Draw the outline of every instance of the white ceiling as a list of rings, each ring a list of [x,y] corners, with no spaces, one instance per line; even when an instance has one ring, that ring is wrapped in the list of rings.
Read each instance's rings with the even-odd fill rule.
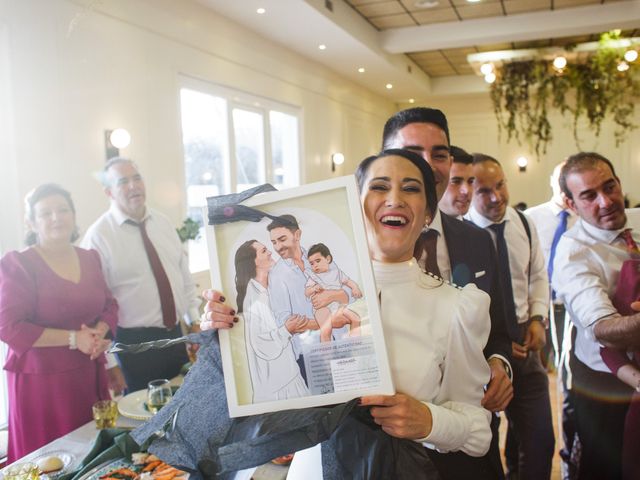
[[[386,96],[396,102],[403,103],[414,97],[415,101],[435,95],[443,95],[486,90],[487,86],[480,77],[472,76],[431,78],[408,57],[409,53],[530,40],[548,39],[575,35],[596,34],[616,28],[624,30],[637,29],[640,24],[640,0],[632,0],[510,15],[378,30],[361,14],[342,0],[197,0],[202,4],[261,35],[327,67],[376,93]],[[267,11],[261,15],[256,13],[257,8],[263,8]],[[365,73],[358,73],[358,67],[365,67]],[[325,3],[332,3],[332,11],[326,8]],[[327,45],[325,51],[318,48],[319,44]],[[390,91],[385,86],[388,82],[394,86]],[[381,0],[369,0],[379,4]]]

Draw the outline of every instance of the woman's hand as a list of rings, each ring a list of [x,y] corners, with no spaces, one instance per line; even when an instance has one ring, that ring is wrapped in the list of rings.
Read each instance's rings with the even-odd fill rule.
[[[201,320],[200,326],[201,330],[219,329],[222,328],[227,329],[233,327],[234,323],[238,322],[235,311],[229,306],[224,303],[226,299],[221,292],[214,290],[205,290],[202,295],[207,301]]]
[[[370,410],[375,422],[380,425],[384,431],[390,435],[398,438],[417,439],[427,437],[430,433],[432,429],[432,416],[430,410],[427,405],[406,394],[398,393],[391,396],[376,395],[361,397],[361,406],[371,406]]]
[[[109,348],[111,341],[109,340],[102,339],[100,331],[96,328],[88,327],[83,324],[80,330],[76,331],[76,343],[78,350],[85,354],[90,356],[91,360],[94,360]]]

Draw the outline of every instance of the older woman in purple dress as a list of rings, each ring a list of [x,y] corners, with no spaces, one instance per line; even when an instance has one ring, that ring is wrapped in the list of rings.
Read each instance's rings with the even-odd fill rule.
[[[45,184],[28,194],[26,201],[29,249],[7,253],[0,261],[0,339],[9,346],[6,363],[9,403],[9,439],[8,462],[14,461],[91,420],[93,402],[110,398],[107,383],[104,352],[111,342],[104,337],[115,330],[117,319],[117,304],[104,282],[99,258],[96,252],[75,247],[72,243],[77,237],[74,206],[69,193],[57,185]]]

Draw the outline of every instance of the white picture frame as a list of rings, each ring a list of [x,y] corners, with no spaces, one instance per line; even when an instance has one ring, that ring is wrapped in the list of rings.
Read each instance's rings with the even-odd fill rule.
[[[275,251],[270,238],[285,230],[266,230],[272,219],[266,217],[258,222],[241,221],[205,226],[213,288],[223,291],[227,303],[238,312],[239,321],[230,329],[220,329],[219,334],[227,398],[230,418],[289,409],[327,405],[345,402],[357,397],[376,394],[391,395],[395,393],[388,361],[375,282],[371,265],[357,187],[353,176],[346,176],[282,191],[262,193],[241,203],[276,217],[291,215],[297,220],[299,249],[305,256],[311,245],[324,244],[330,251],[330,256],[319,252],[309,255],[317,266],[311,267],[307,258],[302,271],[291,258],[285,260]],[[341,289],[346,294],[349,313],[356,313],[355,321],[341,328],[330,328],[327,318],[337,308],[335,303],[314,309],[298,319],[306,325],[325,325],[324,329],[291,334],[283,323],[298,311],[287,314],[288,303],[304,306],[318,292]],[[265,283],[264,274],[256,275],[255,260],[244,260],[249,246],[260,251],[263,259],[270,254],[273,261]],[[238,291],[246,286],[242,310],[237,304]],[[324,281],[328,277],[338,278],[339,286]],[[300,284],[306,280],[303,299],[300,295]],[[243,273],[247,266],[255,270],[250,274]],[[301,378],[307,391],[300,386]],[[205,224],[208,217],[205,209]]]

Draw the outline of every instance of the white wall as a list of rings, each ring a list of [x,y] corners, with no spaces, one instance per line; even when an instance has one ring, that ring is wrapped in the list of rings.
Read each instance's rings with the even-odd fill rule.
[[[514,140],[508,143],[505,132],[499,137],[496,119],[488,93],[482,94],[432,99],[429,106],[442,109],[448,117],[452,144],[460,146],[469,152],[478,152],[490,155],[498,159],[503,165],[508,181],[511,204],[523,201],[532,206],[545,201],[551,196],[549,177],[555,165],[568,156],[581,151],[596,151],[611,160],[614,165],[632,205],[640,201],[640,130],[634,130],[620,146],[615,146],[613,122],[605,120],[599,139],[584,125],[579,128],[580,148],[576,144],[573,134],[572,120],[555,113],[550,115],[554,140],[548,145],[546,154],[536,157],[534,152],[525,144],[521,146]],[[514,160],[523,155],[530,159],[526,172],[519,172]],[[634,124],[640,125],[640,105],[636,105]]]
[[[324,67],[264,39],[189,0],[110,0],[104,3],[93,0],[0,0],[0,124],[11,126],[0,143],[1,173],[2,199],[10,213],[1,217],[0,244],[4,250],[19,247],[22,196],[33,187],[48,180],[58,182],[71,191],[77,203],[79,227],[86,228],[108,205],[98,183],[90,176],[101,168],[105,159],[103,130],[123,126],[132,133],[132,143],[122,154],[137,160],[146,179],[149,204],[166,212],[179,225],[185,212],[178,93],[180,75],[185,75],[263,96],[301,108],[303,119],[303,183],[330,177],[330,153],[342,150],[348,160],[334,175],[351,173],[358,161],[378,148],[383,123],[396,107],[392,103],[344,79]]]

